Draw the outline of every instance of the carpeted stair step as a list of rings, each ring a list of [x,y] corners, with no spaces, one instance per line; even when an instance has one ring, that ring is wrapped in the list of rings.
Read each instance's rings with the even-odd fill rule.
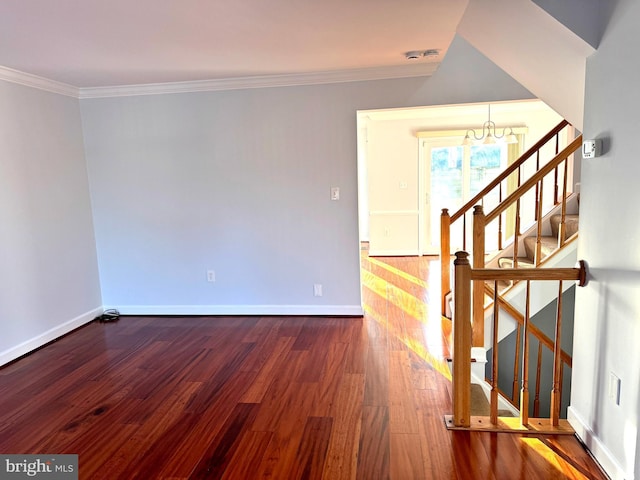
[[[566,237],[564,238],[569,238],[573,235],[578,231],[579,218],[579,214],[570,214],[565,216],[565,223]],[[554,237],[558,238],[559,229],[562,217],[561,215],[553,215],[550,220],[552,231]]]
[[[470,410],[472,416],[490,416],[490,404],[484,391],[480,385],[472,383],[471,386],[471,406]],[[513,417],[511,411],[499,409],[498,412],[498,416],[502,416]]]
[[[558,242],[557,237],[549,236],[542,236],[541,239],[541,259],[543,259],[551,253],[556,250],[558,246]],[[532,236],[524,239],[524,243],[526,255],[532,263],[535,259],[536,245],[536,236]]]
[[[500,268],[514,268],[514,263],[513,258],[509,257],[503,257],[498,259],[498,264]],[[518,268],[534,268],[535,266],[533,262],[529,258],[525,257],[518,257]]]
[[[512,257],[503,257],[498,259],[498,264],[499,268],[514,268],[514,263]],[[532,261],[525,257],[518,257],[518,268],[534,268],[535,266]],[[500,293],[503,293],[505,290],[513,285],[513,281],[498,281],[498,289]],[[493,282],[487,282],[488,285],[493,288]]]

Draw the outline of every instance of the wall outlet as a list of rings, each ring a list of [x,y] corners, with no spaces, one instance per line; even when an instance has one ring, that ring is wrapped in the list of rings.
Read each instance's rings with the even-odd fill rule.
[[[216,280],[215,270],[207,270],[207,281],[210,282],[215,282]]]
[[[321,297],[323,296],[322,289],[322,284],[314,284],[314,296],[317,297]]]

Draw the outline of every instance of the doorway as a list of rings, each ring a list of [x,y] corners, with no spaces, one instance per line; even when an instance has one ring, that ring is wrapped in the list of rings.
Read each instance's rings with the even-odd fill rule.
[[[441,208],[448,208],[451,213],[477,191],[476,185],[487,181],[495,175],[496,157],[467,149],[458,153],[467,129],[482,126],[487,117],[488,103],[447,105],[398,109],[366,110],[357,112],[358,152],[358,210],[360,240],[367,245],[372,256],[407,256],[437,253]],[[492,102],[491,117],[499,127],[511,126],[520,143],[507,145],[507,165],[516,147],[522,153],[560,121],[561,117],[539,99],[511,102]],[[450,205],[444,205],[455,193],[441,192],[442,177],[458,175],[458,192],[461,196]],[[426,150],[424,141],[431,142],[443,141],[433,145],[431,149],[443,149],[435,152],[434,170],[425,167]],[[504,156],[501,152],[499,162],[502,169],[505,165]],[[514,187],[505,184],[504,194]]]
[[[424,201],[421,218],[421,230],[420,249],[422,254],[433,255],[440,253],[440,219],[443,208],[448,208],[450,215],[470,200],[508,165],[509,153],[507,144],[473,145],[461,145],[459,136],[440,136],[434,131],[432,136],[421,139],[420,147],[421,195]],[[499,203],[498,191],[485,199],[485,208],[491,208]],[[452,238],[461,238],[462,232],[453,231]],[[462,230],[462,224],[459,222],[453,225],[454,229]],[[497,235],[488,235],[487,240],[496,239]],[[467,231],[467,236],[472,232]]]

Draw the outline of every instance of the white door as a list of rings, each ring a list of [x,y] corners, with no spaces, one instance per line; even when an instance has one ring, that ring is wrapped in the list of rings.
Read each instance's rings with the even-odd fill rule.
[[[422,227],[421,250],[423,254],[438,254],[440,241],[440,220],[442,209],[448,208],[450,216],[454,213],[499,174],[507,165],[507,146],[503,144],[461,146],[459,137],[453,138],[433,138],[422,140],[421,157],[423,177],[421,215]],[[462,219],[452,225],[451,233],[452,245],[457,249],[462,248]],[[497,191],[489,198],[484,202],[485,213],[498,204],[498,195]],[[497,242],[497,225],[491,225],[496,231],[496,235],[487,234],[487,251],[493,248],[492,244]],[[470,238],[472,225],[468,217],[466,232],[467,238]]]

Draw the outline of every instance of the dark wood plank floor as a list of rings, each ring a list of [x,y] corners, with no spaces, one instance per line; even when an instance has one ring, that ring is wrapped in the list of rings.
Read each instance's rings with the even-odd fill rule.
[[[449,373],[443,360],[448,354],[449,322],[438,316],[438,292],[427,287],[440,268],[426,258],[363,259],[363,291],[366,313],[364,318],[268,317],[123,317],[115,324],[91,324],[0,370],[0,453],[79,453],[81,479],[225,478],[320,479],[514,479],[605,478],[577,440],[570,436],[541,438],[509,434],[450,432],[444,428],[443,415],[451,412]]]

